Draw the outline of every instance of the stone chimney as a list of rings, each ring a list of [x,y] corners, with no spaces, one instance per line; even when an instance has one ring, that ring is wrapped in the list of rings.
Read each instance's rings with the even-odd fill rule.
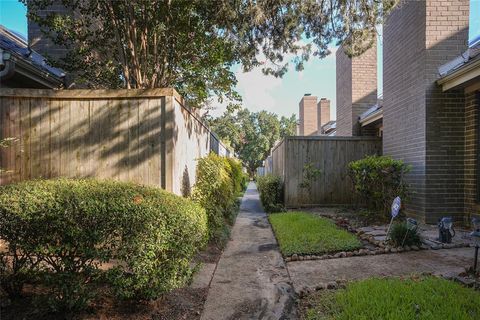
[[[299,104],[299,136],[305,136],[316,135],[318,132],[318,123],[317,118],[318,114],[317,107],[317,97],[310,94],[305,94],[302,98]]]
[[[323,134],[322,130],[322,126],[328,122],[330,121],[330,100],[326,98],[321,98],[319,101],[317,106],[318,106],[317,110],[318,114],[317,116],[318,126],[318,135],[319,135]]]

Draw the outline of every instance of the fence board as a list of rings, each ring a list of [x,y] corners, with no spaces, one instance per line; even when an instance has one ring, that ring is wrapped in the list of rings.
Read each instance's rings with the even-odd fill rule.
[[[183,177],[188,176],[192,187],[195,181],[196,160],[207,155],[211,151],[210,140],[211,132],[193,111],[185,107],[183,100],[174,89],[130,90],[65,90],[5,89],[1,88],[0,93],[0,139],[13,136],[20,140],[11,148],[0,150],[0,166],[13,171],[13,175],[1,175],[0,185],[33,178],[76,177],[86,177],[109,178],[163,187],[178,194]],[[218,149],[226,150],[225,146],[219,142]]]
[[[353,192],[353,187],[348,176],[347,165],[352,161],[360,159],[368,155],[382,154],[381,139],[369,137],[287,137],[272,150],[272,173],[282,176],[285,184],[285,203],[287,207],[294,207],[324,205],[339,205],[355,203],[357,200]],[[314,167],[321,170],[321,174],[312,184],[310,190],[299,187],[304,177],[304,166],[310,162]]]

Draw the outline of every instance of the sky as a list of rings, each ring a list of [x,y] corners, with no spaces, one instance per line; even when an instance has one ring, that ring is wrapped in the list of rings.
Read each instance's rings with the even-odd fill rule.
[[[312,57],[304,66],[304,70],[300,72],[295,71],[293,66],[282,78],[278,78],[263,75],[260,68],[244,74],[239,67],[234,69],[238,80],[237,90],[242,97],[243,106],[252,111],[266,110],[282,116],[290,116],[295,113],[298,118],[298,104],[304,93],[309,93],[320,98],[324,97],[331,100],[331,114],[333,119],[336,113],[336,80],[335,53],[337,48],[333,43],[330,48],[332,53],[324,59]],[[16,0],[0,0],[0,24],[27,37],[27,31],[26,8]],[[213,102],[212,106],[216,108],[210,113],[218,117],[224,110],[226,105]],[[378,84],[380,94],[382,91],[382,64],[378,63]],[[382,49],[380,44],[377,48],[378,62],[382,61]]]

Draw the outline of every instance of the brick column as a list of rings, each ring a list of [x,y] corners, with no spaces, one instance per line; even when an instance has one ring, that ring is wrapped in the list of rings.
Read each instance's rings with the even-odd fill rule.
[[[337,49],[336,56],[336,84],[337,106],[337,136],[355,136],[360,134],[360,128],[358,122],[358,117],[366,110],[377,102],[377,53],[376,44],[374,46],[358,57],[351,58],[346,55],[342,46]]]

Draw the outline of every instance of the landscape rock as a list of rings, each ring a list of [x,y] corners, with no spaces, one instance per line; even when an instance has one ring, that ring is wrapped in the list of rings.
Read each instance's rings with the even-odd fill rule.
[[[298,254],[294,254],[291,256],[291,260],[293,261],[297,261],[298,259]]]
[[[328,282],[327,285],[327,289],[337,289],[338,285],[337,287],[337,282],[333,281],[332,282]]]

